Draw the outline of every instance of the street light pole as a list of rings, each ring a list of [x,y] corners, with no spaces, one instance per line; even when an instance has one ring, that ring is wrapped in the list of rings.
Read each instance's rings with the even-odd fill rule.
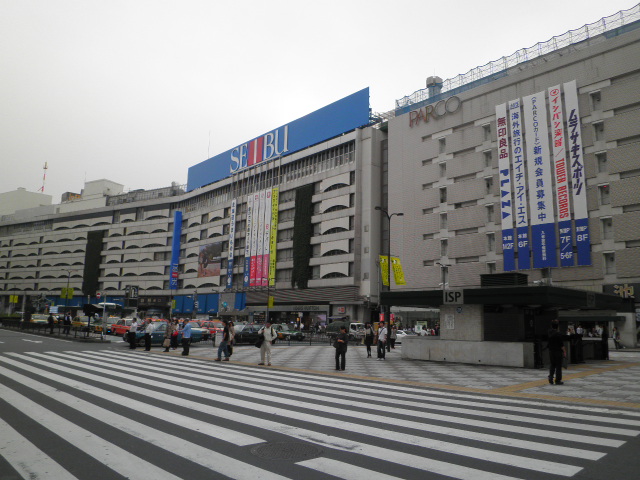
[[[391,291],[391,220],[394,215],[399,217],[405,215],[401,212],[389,213],[387,210],[377,205],[374,209],[383,213],[386,217],[388,221],[387,248],[387,278],[388,290]],[[390,338],[391,336],[391,305],[385,305],[385,325],[387,329],[387,351],[390,352],[391,346]]]

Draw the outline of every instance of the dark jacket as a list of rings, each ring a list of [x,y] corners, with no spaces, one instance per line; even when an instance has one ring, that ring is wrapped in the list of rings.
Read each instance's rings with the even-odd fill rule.
[[[336,348],[338,353],[346,352],[347,350],[348,342],[349,338],[347,333],[342,333],[342,332],[337,335],[336,342],[337,346]],[[341,342],[337,340],[342,340],[342,342]]]

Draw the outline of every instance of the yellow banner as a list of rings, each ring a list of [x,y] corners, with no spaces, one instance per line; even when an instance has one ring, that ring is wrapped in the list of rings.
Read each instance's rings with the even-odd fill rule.
[[[380,268],[382,280],[382,284],[385,286],[389,286],[389,271],[388,258],[389,257],[380,255],[379,258]]]
[[[268,307],[274,307],[275,303],[275,299],[274,296],[269,296],[268,299]]]
[[[392,268],[393,270],[394,280],[396,285],[406,285],[406,283],[401,263],[400,259],[397,257],[391,257]]]
[[[10,303],[14,303],[15,304],[19,303],[19,296],[17,295],[10,295]]]
[[[269,286],[275,286],[276,267],[277,255],[277,240],[278,224],[279,202],[279,190],[277,187],[272,189],[271,208],[271,215],[269,259],[269,276],[268,280]]]

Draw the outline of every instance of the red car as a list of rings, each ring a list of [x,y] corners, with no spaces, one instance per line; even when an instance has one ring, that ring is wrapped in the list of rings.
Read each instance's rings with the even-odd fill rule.
[[[132,319],[120,319],[111,325],[110,330],[112,334],[118,336],[122,336],[129,331],[132,321]]]
[[[222,332],[224,328],[223,322],[218,320],[205,320],[199,322],[202,328],[208,329],[212,337],[218,333],[218,332]]]

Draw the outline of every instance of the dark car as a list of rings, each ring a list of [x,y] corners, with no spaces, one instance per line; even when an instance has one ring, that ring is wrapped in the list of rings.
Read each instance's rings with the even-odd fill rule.
[[[151,334],[151,345],[161,346],[162,345],[168,325],[166,321],[160,321],[158,322],[154,322],[154,330]],[[202,339],[202,333],[193,328],[191,338],[192,343],[200,342]],[[138,331],[136,334],[136,344],[141,346],[144,345],[144,332]],[[124,342],[129,342],[129,336],[132,333],[128,331],[123,336]],[[181,342],[183,333],[179,332],[178,337],[178,342]]]
[[[297,330],[292,330],[285,324],[281,324],[273,326],[276,331],[279,339],[284,340],[291,340],[302,341],[305,337],[303,333]]]
[[[235,330],[234,343],[238,344],[243,343],[249,343],[254,344],[258,341],[259,336],[258,332],[263,328],[263,325],[255,324],[248,324],[244,325],[235,325]]]

